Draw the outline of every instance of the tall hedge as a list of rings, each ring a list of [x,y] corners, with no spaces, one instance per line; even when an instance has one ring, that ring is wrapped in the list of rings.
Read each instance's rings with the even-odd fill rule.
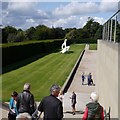
[[[2,65],[3,67],[10,64],[23,60],[27,58],[35,55],[40,54],[46,53],[46,54],[59,49],[61,48],[61,44],[63,43],[63,40],[55,40],[53,41],[41,42],[25,44],[21,45],[10,46],[2,47]]]

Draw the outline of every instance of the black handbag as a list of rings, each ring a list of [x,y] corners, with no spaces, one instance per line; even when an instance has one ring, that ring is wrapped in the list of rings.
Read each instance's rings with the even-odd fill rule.
[[[9,110],[8,116],[8,120],[16,120],[16,115],[17,117],[16,113],[15,113],[11,110]]]

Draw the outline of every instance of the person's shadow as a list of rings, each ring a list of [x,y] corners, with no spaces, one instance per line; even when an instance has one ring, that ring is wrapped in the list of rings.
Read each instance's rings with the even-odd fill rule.
[[[76,114],[84,114],[84,111],[75,111]],[[63,113],[67,114],[65,113],[73,114],[73,112],[71,111],[67,111]]]

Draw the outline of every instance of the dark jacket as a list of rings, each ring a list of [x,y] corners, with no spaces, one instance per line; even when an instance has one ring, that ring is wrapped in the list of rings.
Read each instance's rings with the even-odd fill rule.
[[[26,112],[30,114],[31,116],[35,110],[34,97],[30,92],[31,91],[28,91],[24,90],[23,92],[18,94],[17,105],[16,104],[18,112],[18,113],[22,113]]]
[[[86,120],[94,120],[96,117],[96,120],[101,120],[102,112],[103,112],[103,108],[99,103],[95,102],[90,102],[92,103],[88,103],[86,106],[88,109],[88,119]]]
[[[59,99],[52,95],[45,97],[40,103],[38,107],[38,110],[42,112],[44,112],[44,120],[61,120],[63,117],[63,110],[62,103]]]
[[[76,96],[75,92],[72,96],[72,105],[75,105],[76,103]]]

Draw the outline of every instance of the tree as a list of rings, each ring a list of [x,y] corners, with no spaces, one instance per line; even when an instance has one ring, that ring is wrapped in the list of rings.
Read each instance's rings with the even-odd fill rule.
[[[116,42],[120,42],[120,24],[117,20],[116,27]]]
[[[86,31],[81,28],[81,29],[76,30],[78,31],[78,38],[81,39],[88,38],[89,37]]]
[[[27,39],[26,32],[22,31],[20,32],[18,32],[16,36],[16,41],[14,42],[20,42],[28,40]]]
[[[35,37],[35,35],[36,29],[34,27],[30,27],[30,28],[26,30],[26,35],[29,40],[37,39]]]
[[[89,18],[86,25],[83,27],[83,30],[86,31],[88,38],[94,38],[96,31],[99,29],[100,25],[98,22],[94,22],[94,19],[93,18]]]
[[[68,33],[72,30],[76,28],[67,28],[64,30],[66,35]]]
[[[88,38],[92,37],[91,36],[91,33],[92,29],[91,31],[92,28],[94,19],[92,18],[88,18],[88,20],[86,24],[83,28],[83,29],[87,34]]]
[[[58,27],[54,29],[55,39],[65,38],[63,37],[65,37],[65,33],[63,29],[61,28],[63,27]]]
[[[42,40],[48,38],[48,33],[47,32],[49,28],[47,26],[43,25],[40,25],[36,27],[36,30],[35,35],[37,40]]]
[[[16,42],[16,34],[14,33],[10,33],[7,38],[7,42],[9,43]]]
[[[95,34],[94,38],[97,39],[102,39],[102,35],[103,27],[101,24]]]
[[[77,36],[77,31],[78,30],[74,29],[72,30],[68,33],[66,34],[65,38],[69,40],[71,40],[75,43]]]
[[[17,33],[17,29],[16,28],[11,26],[8,26],[2,29],[2,41],[3,43],[7,43],[7,39],[9,35],[9,34],[13,33],[16,34]],[[11,35],[10,34],[10,36],[11,36]]]

